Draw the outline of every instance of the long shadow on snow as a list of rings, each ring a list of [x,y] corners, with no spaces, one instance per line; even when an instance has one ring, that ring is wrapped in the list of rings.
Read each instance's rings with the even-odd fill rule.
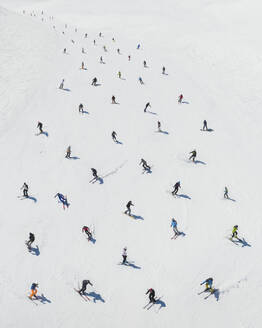
[[[132,217],[137,220],[144,220],[144,218],[142,216],[131,214],[131,218]]]
[[[52,303],[51,300],[47,299],[44,295],[43,293],[39,296],[38,294],[37,298],[40,302],[44,304],[48,303]]]
[[[35,246],[37,247],[32,247],[31,245],[30,249],[31,250],[29,250],[32,255],[39,256],[40,255],[40,251],[38,245]]]
[[[155,304],[159,304],[160,305],[159,310],[164,307],[166,307],[166,303],[165,302],[161,300],[157,300],[155,303]]]
[[[79,157],[75,156],[67,158],[69,159],[76,160],[81,159]]]
[[[157,115],[157,113],[149,111],[146,112],[153,115]]]
[[[36,204],[37,200],[36,198],[32,196],[29,196],[25,198],[32,200],[33,200]]]
[[[242,239],[238,239],[238,240],[234,242],[236,243],[240,243],[241,245],[241,247],[246,247],[244,246],[251,247],[251,245],[247,243],[245,239],[243,238]]]
[[[169,132],[160,130],[161,131],[156,131],[163,134],[169,135]]]
[[[121,144],[122,146],[123,143],[121,141],[117,140],[114,142],[117,144]]]
[[[185,194],[178,194],[175,196],[182,198],[189,199],[190,201],[191,197]]]
[[[71,90],[72,89],[65,88],[61,89],[61,90],[69,92],[71,92]]]
[[[131,267],[135,269],[141,269],[141,267],[136,265],[135,265],[133,261],[129,262],[131,261],[127,261],[127,262],[123,264],[123,265]]]
[[[93,298],[93,302],[96,303],[97,301],[101,301],[101,302],[105,303],[105,301],[100,294],[98,294],[94,292],[89,292],[91,293],[83,293],[90,298],[91,297]]]
[[[206,165],[206,163],[202,161],[198,160],[194,160],[196,161],[193,163],[197,164],[201,164]]]

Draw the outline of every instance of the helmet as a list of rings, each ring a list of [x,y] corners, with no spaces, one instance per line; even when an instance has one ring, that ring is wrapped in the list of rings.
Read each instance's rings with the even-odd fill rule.
[[[234,228],[238,228],[238,225],[235,225]]]
[[[124,250],[127,250],[127,247],[124,247]]]

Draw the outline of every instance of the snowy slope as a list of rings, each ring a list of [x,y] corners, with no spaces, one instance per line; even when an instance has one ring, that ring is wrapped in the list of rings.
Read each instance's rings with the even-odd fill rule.
[[[246,1],[206,1],[201,4],[165,1],[161,4],[135,1],[129,4],[118,1],[101,6],[80,1],[12,1],[11,5],[5,0],[0,3],[18,13],[0,9],[0,24],[3,29],[1,40],[1,92],[1,149],[2,213],[0,223],[0,243],[2,251],[0,275],[1,322],[4,327],[77,327],[87,324],[96,327],[172,327],[259,327],[261,320],[261,265],[258,260],[261,252],[260,187],[261,182],[260,165],[257,155],[261,138],[259,106],[262,102],[259,91],[261,63],[257,33],[261,24],[258,19],[259,5],[251,11]],[[213,295],[204,301],[199,284],[210,276],[214,277],[214,286],[220,290],[219,301]],[[25,298],[33,281],[39,281],[39,295],[43,293],[47,301],[36,306]],[[87,277],[95,286],[89,288],[91,302],[85,303],[73,290]],[[239,234],[252,246],[238,247],[226,238],[235,224],[239,224]],[[35,233],[40,253],[38,257],[28,253],[24,244],[30,231]],[[148,311],[142,308],[148,302],[144,292],[152,286],[162,302]],[[186,234],[171,241],[170,217],[177,218],[178,228]],[[95,243],[88,242],[80,230],[84,224],[95,230]],[[29,193],[37,200],[16,198],[24,181],[29,184]],[[123,246],[128,247],[128,259],[133,262],[133,268],[119,265]],[[67,195],[70,205],[65,211],[53,196],[58,192]],[[169,194],[175,181],[181,181],[181,194],[189,197],[174,198]],[[133,200],[136,220],[123,215],[128,200]],[[139,164],[141,157],[153,165],[151,174],[143,174]],[[92,166],[103,178],[103,184],[90,184]],[[188,163],[188,153],[194,149],[198,151],[198,164]],[[37,121],[43,122],[47,135],[35,136]],[[66,160],[64,156],[69,144],[72,148],[72,155],[79,159]],[[223,186],[228,186],[233,201],[223,199]],[[115,129],[122,144],[114,144],[110,136]],[[200,132],[204,118],[213,132]],[[184,94],[186,103],[179,105],[176,100],[180,93]],[[147,101],[152,104],[151,113],[143,113]],[[88,113],[82,115],[77,112],[81,102]],[[101,86],[93,87],[90,82],[96,76]],[[57,89],[63,78],[68,91]],[[156,132],[158,119],[162,124],[163,133]],[[111,105],[112,94],[116,96],[118,105]],[[169,75],[160,74],[163,64]],[[139,85],[138,76],[143,78],[145,85]],[[80,69],[83,60],[88,70]],[[117,77],[118,70],[122,72],[123,80]],[[98,63],[101,55],[106,64]],[[145,59],[149,68],[142,67]],[[105,44],[109,52],[102,51]],[[135,50],[140,41],[141,49]],[[87,53],[80,53],[83,46]],[[68,54],[62,54],[66,46]],[[101,30],[103,38],[97,37]]]

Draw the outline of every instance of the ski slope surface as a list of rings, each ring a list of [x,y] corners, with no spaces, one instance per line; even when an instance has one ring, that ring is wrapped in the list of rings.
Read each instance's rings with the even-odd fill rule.
[[[262,139],[261,124],[261,74],[262,66],[260,38],[261,22],[261,3],[254,0],[251,7],[248,1],[139,1],[126,2],[118,0],[97,2],[56,0],[0,0],[0,132],[1,190],[0,244],[1,250],[0,283],[0,327],[66,328],[87,326],[94,327],[174,327],[255,328],[261,326],[262,266],[260,259],[262,246],[260,143]],[[80,288],[83,279],[89,279],[94,286],[87,286],[87,302],[73,290]],[[149,309],[143,307],[149,302],[145,291],[153,287],[159,300]],[[199,283],[212,276],[216,293],[209,295]],[[38,300],[33,302],[27,298],[32,282],[38,282]],[[170,218],[176,218],[181,234],[174,240]],[[240,242],[233,243],[229,238],[234,225],[238,225]],[[30,231],[37,237],[30,253],[25,244]],[[58,192],[65,195],[70,205],[65,209],[55,196]],[[89,242],[82,230],[84,224],[92,229],[93,239]],[[29,186],[29,198],[23,198],[21,187],[25,181]],[[173,185],[178,181],[182,184],[177,197],[172,196]],[[127,247],[128,265],[121,265],[123,247]],[[148,173],[139,164],[143,157],[152,168]],[[101,179],[93,184],[91,168],[95,168]],[[125,215],[126,205],[132,199],[132,217]],[[189,161],[189,152],[197,150],[196,162]],[[64,158],[69,144],[72,150],[71,159]],[[203,120],[207,120],[209,131],[202,131]],[[41,121],[44,133],[40,134],[36,124]],[[223,198],[225,185],[229,191],[229,199]],[[117,134],[118,144],[110,136],[114,130]],[[82,102],[85,113],[79,113],[78,107]],[[94,77],[98,79],[97,86],[90,85]],[[182,104],[178,103],[179,94],[184,94]],[[58,88],[64,78],[64,89]],[[144,112],[146,102],[152,105]],[[117,104],[110,102],[114,94]],[[161,74],[164,65],[167,74]],[[145,82],[140,85],[139,76]],[[158,120],[162,128],[158,132]]]

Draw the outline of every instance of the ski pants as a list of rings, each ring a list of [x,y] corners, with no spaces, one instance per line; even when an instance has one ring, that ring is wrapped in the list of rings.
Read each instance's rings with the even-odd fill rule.
[[[33,290],[31,290],[31,295],[29,297],[32,299],[33,296],[36,297],[37,291],[37,289]]]
[[[131,213],[131,209],[130,208],[127,208],[126,212],[125,210],[125,214],[128,214],[130,217]]]
[[[123,263],[122,261],[123,264],[126,263],[127,256],[126,255],[122,255],[123,259]]]

